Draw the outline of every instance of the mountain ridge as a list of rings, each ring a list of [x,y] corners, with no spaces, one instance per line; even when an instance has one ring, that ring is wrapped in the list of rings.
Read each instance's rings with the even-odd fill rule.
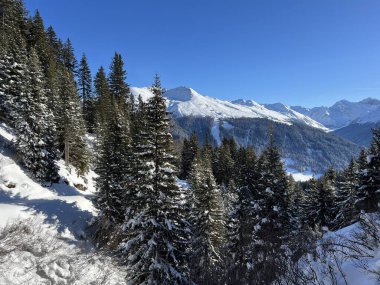
[[[275,110],[268,108],[264,105],[252,100],[243,101],[242,99],[233,101],[222,100],[203,95],[191,88],[187,87],[177,87],[172,89],[167,90],[164,95],[167,99],[167,109],[175,117],[191,116],[198,117],[210,117],[216,120],[231,118],[259,118],[268,119],[272,121],[287,124],[300,123],[325,131],[329,131],[326,127],[305,115],[290,109],[288,113],[280,110]],[[148,87],[131,87],[131,92],[136,98],[140,95],[144,101],[153,95]]]

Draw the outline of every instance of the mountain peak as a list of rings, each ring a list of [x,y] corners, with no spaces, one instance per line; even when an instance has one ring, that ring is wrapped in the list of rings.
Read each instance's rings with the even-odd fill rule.
[[[186,101],[190,101],[194,96],[199,95],[196,91],[191,88],[187,87],[179,87],[171,89],[170,89],[165,92],[164,96],[168,98],[169,100],[185,102]]]
[[[240,99],[236,99],[238,100],[230,101],[234,104],[238,104],[244,106],[252,107],[261,105],[256,102],[252,100]]]
[[[359,103],[370,105],[380,105],[380,100],[374,98],[368,97],[368,98],[361,100]]]

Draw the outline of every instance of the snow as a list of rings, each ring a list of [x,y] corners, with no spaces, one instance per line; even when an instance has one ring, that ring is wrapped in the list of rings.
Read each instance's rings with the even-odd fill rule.
[[[58,162],[60,179],[59,183],[45,186],[35,182],[31,176],[15,162],[16,156],[9,143],[15,139],[10,128],[3,124],[0,127],[0,272],[0,284],[124,284],[126,272],[114,262],[111,258],[95,252],[91,241],[86,239],[86,231],[96,215],[91,199],[95,192],[95,186],[94,179],[96,175],[92,170],[83,177],[78,176],[74,167],[66,167],[62,160]],[[94,142],[94,138],[90,136],[86,138],[89,143]]]
[[[29,218],[33,216],[34,212],[29,210],[29,208],[25,206],[15,205],[10,204],[0,203],[0,214],[1,212],[0,219],[0,228],[1,228],[5,227],[8,223],[16,222],[14,221],[21,219]]]
[[[331,276],[328,275],[327,264],[333,265],[336,281],[337,279],[337,285],[374,285],[379,283],[368,271],[372,269],[375,273],[380,271],[380,249],[376,248],[370,253],[368,257],[361,257],[360,260],[354,259],[341,255],[342,248],[337,245],[335,245],[337,252],[334,254],[329,250],[322,260],[314,260],[313,256],[309,254],[308,258],[318,277],[318,282],[312,283],[313,284],[324,284],[328,285],[336,283],[331,282]],[[321,244],[327,244],[331,242],[338,243],[353,241],[356,239],[356,234],[360,231],[359,224],[357,223],[334,232],[327,232],[321,240]],[[363,265],[366,264],[368,270],[364,270],[358,265]],[[337,260],[341,268],[342,273],[336,268],[337,264]],[[350,250],[348,248],[344,250]]]
[[[72,235],[78,238],[82,238],[84,228],[86,228],[93,217],[96,216],[96,212],[90,200],[95,190],[93,179],[96,175],[92,172],[88,173],[85,178],[79,177],[76,173],[75,169],[70,169],[65,166],[63,161],[58,161],[59,171],[61,178],[60,182],[47,186],[43,186],[32,179],[13,159],[15,155],[12,150],[6,147],[8,141],[13,139],[10,129],[5,125],[0,125],[0,146],[3,144],[0,155],[0,225],[3,226],[9,221],[19,218],[26,218],[37,213],[43,214],[47,222],[56,223],[59,231],[70,231]],[[78,186],[86,191],[78,190]]]
[[[269,109],[280,113],[286,116],[293,121],[296,122],[302,123],[310,126],[316,128],[320,129],[326,132],[331,131],[322,124],[314,120],[309,117],[294,110],[289,106],[280,103],[276,103],[274,104],[265,104],[264,106]]]
[[[352,123],[371,123],[380,121],[380,101],[376,99],[368,98],[358,102],[352,102],[345,100],[337,101],[333,106],[329,107],[317,107],[309,109],[298,106],[290,107],[294,110],[307,116],[324,125],[325,126],[335,130],[349,125]]]
[[[44,215],[36,215],[32,218],[19,220],[13,224],[7,225],[4,229],[0,230],[0,252],[2,253],[0,257],[0,284],[14,285],[23,284],[73,284],[77,285],[84,284],[125,284],[124,279],[125,274],[124,270],[113,262],[110,257],[103,256],[92,252],[85,252],[75,245],[68,242],[65,234],[59,234],[56,225],[46,224]]]
[[[211,133],[216,142],[218,146],[221,145],[220,128],[220,124],[219,120],[214,120],[214,121],[213,125],[211,129]]]
[[[305,171],[300,171],[293,168],[294,164],[295,166],[296,164],[292,159],[288,158],[283,158],[282,160],[285,166],[286,170],[287,173],[292,176],[294,180],[300,182],[304,182],[309,180],[313,178],[319,178],[321,175],[322,174],[314,173],[309,169],[303,170]]]
[[[265,118],[274,121],[290,125],[295,122],[304,124],[326,131],[327,129],[322,125],[308,117],[297,112],[293,111],[291,115],[268,109],[263,105],[261,105],[252,100],[248,101],[240,100],[233,101],[231,102],[209,97],[196,92],[194,89],[186,87],[179,87],[170,89],[164,93],[164,96],[167,100],[167,110],[175,117],[191,116],[198,117],[210,117],[219,120],[230,118]],[[150,89],[146,87],[140,88],[132,86],[131,91],[136,99],[140,94],[144,102],[153,96],[153,95]]]

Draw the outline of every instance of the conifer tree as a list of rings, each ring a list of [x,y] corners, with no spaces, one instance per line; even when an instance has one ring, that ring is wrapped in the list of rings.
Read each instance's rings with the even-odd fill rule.
[[[373,135],[372,140],[367,159],[368,163],[367,162],[366,170],[362,170],[362,180],[364,180],[361,185],[359,191],[359,195],[360,199],[361,209],[365,210],[369,212],[373,212],[378,210],[378,203],[380,195],[380,137],[380,127],[376,127],[378,128],[373,129]]]
[[[84,118],[86,122],[87,129],[90,133],[94,132],[95,119],[94,108],[94,101],[92,91],[92,80],[91,71],[88,65],[86,56],[83,53],[80,63],[78,71],[78,79],[80,94],[82,102],[82,110]]]
[[[218,189],[212,173],[210,162],[202,159],[198,155],[193,162],[192,169],[190,175],[190,184],[194,199],[193,204],[192,217],[193,235],[191,249],[191,253],[192,275],[193,281],[199,284],[221,284],[223,281],[220,274],[223,265],[220,263],[223,259],[223,248],[225,244],[225,213],[223,207],[223,203],[220,190]]]
[[[189,173],[191,168],[192,163],[195,157],[198,153],[199,152],[198,141],[197,137],[195,132],[193,132],[190,138],[190,140],[185,139],[183,145],[181,161],[181,169],[180,178],[183,179],[187,179]]]
[[[142,125],[142,131],[137,135],[140,142],[134,152],[136,157],[134,166],[136,175],[134,178],[135,184],[134,190],[136,194],[132,208],[127,210],[127,219],[124,226],[126,238],[123,248],[128,272],[127,281],[136,284],[189,284],[187,263],[185,258],[186,248],[186,242],[188,234],[183,208],[179,206],[181,199],[180,192],[176,183],[175,157],[172,152],[173,142],[169,130],[170,120],[166,111],[165,100],[162,96],[162,90],[158,76],[152,88],[153,96],[146,105],[146,126]]]
[[[255,200],[256,192],[257,175],[256,156],[251,146],[246,149],[241,147],[237,153],[236,168],[235,173],[236,185],[234,189],[232,188],[235,197],[232,209],[228,214],[228,237],[227,252],[229,253],[227,258],[228,262],[227,281],[228,284],[247,284],[247,263],[250,262],[250,246],[252,242],[252,235],[253,227],[252,223],[254,211],[251,203]]]
[[[77,74],[78,63],[75,56],[74,49],[71,42],[69,38],[68,37],[66,41],[63,45],[61,51],[61,60],[65,68],[71,73],[75,75]]]
[[[75,80],[74,79],[72,73],[67,70],[63,70],[60,77],[59,88],[60,102],[59,106],[57,123],[60,146],[64,149],[65,161],[67,165],[71,164],[77,168],[80,174],[84,174],[88,170],[89,164],[89,160],[87,146],[85,140],[85,124],[82,115],[79,97],[77,93]]]
[[[1,40],[0,43],[0,118],[5,121],[13,125],[17,115],[15,107],[18,103],[20,95],[26,93],[26,86],[27,60],[28,62],[27,55],[25,37],[25,23],[24,19],[25,15],[25,10],[22,1],[4,0],[2,4],[3,13],[2,14],[3,19],[0,31]]]
[[[104,129],[104,125],[108,120],[111,115],[111,109],[108,107],[112,105],[111,102],[112,98],[110,92],[105,72],[103,67],[100,67],[95,77],[94,82],[96,102],[96,119],[97,133],[103,129]]]
[[[356,162],[353,158],[350,164],[347,169],[343,173],[343,177],[338,183],[336,194],[335,205],[335,209],[336,217],[333,223],[335,229],[339,229],[349,225],[353,223],[357,217],[358,213],[355,209],[354,205],[357,195],[356,191],[358,187],[357,178],[357,167]]]
[[[109,77],[108,78],[109,86],[111,93],[117,100],[126,104],[127,109],[131,110],[133,106],[133,98],[130,92],[129,85],[125,82],[126,76],[126,72],[124,69],[124,62],[120,53],[115,53],[111,64]]]
[[[260,176],[258,186],[258,195],[254,205],[255,213],[254,228],[251,247],[250,278],[257,280],[257,284],[269,284],[274,281],[277,277],[283,274],[285,269],[286,251],[290,228],[288,202],[288,181],[281,159],[280,152],[275,146],[271,135],[270,145],[264,151],[259,160],[258,165]]]
[[[335,217],[334,208],[334,204],[336,192],[336,173],[334,169],[330,167],[321,179],[318,196],[318,206],[317,215],[319,223],[322,227],[328,227],[332,225],[332,222]]]
[[[37,10],[34,16],[31,21],[30,25],[31,25],[28,39],[29,41],[29,46],[35,48],[42,66],[45,74],[46,74],[48,68],[51,61],[54,56],[53,50],[48,37],[46,33],[44,25],[43,20],[38,10]]]
[[[319,194],[320,184],[318,180],[313,177],[309,182],[304,192],[304,197],[301,201],[301,206],[303,214],[301,218],[304,224],[308,227],[313,230],[317,229],[320,223],[319,222],[318,214],[319,208]]]
[[[54,53],[56,57],[56,59],[59,59],[60,54],[63,46],[61,40],[58,38],[56,33],[53,27],[51,26],[49,26],[46,31],[46,34],[49,41],[50,45],[53,50],[52,53]]]
[[[214,149],[210,142],[209,138],[209,134],[206,134],[205,143],[201,151],[202,157],[205,157],[203,158],[212,162],[214,161]]]
[[[52,181],[57,179],[57,167],[54,161],[58,159],[58,152],[56,142],[56,133],[53,115],[47,107],[47,103],[46,90],[44,89],[43,72],[36,52],[33,48],[30,53],[30,57],[28,62],[27,85],[27,89],[25,93],[20,94],[21,98],[18,107],[18,116],[16,120],[16,124],[17,148],[23,163],[39,181]]]
[[[216,153],[214,157],[213,170],[217,183],[221,185],[221,184],[228,185],[232,177],[234,169],[234,162],[233,157],[231,151],[231,144],[229,140],[227,139],[223,139],[221,146],[218,148]]]
[[[128,181],[131,177],[131,170],[130,166],[131,160],[131,149],[130,130],[128,114],[113,100],[111,99],[107,108],[112,110],[104,123],[104,130],[98,134],[98,159],[96,167],[96,171],[99,176],[97,179],[97,186],[98,192],[94,204],[99,211],[98,220],[99,227],[97,235],[99,241],[103,243],[109,243],[114,242],[114,239],[119,237],[115,233],[120,225],[124,222],[124,217],[127,205],[134,201],[131,195]],[[112,246],[112,244],[107,245]]]

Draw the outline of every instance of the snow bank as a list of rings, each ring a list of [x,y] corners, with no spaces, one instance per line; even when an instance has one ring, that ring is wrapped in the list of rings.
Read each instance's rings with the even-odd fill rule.
[[[57,229],[61,232],[65,232],[69,233],[78,239],[83,239],[85,230],[93,218],[97,214],[91,202],[95,189],[93,180],[96,176],[94,172],[90,172],[84,177],[78,176],[75,170],[66,167],[63,161],[58,162],[59,170],[59,174],[61,178],[60,182],[49,186],[44,186],[34,181],[30,175],[15,162],[14,157],[17,157],[12,149],[8,147],[8,142],[14,139],[11,130],[4,124],[0,126],[0,227],[17,218],[27,218],[41,212],[44,216],[46,221],[52,223],[57,223]]]

